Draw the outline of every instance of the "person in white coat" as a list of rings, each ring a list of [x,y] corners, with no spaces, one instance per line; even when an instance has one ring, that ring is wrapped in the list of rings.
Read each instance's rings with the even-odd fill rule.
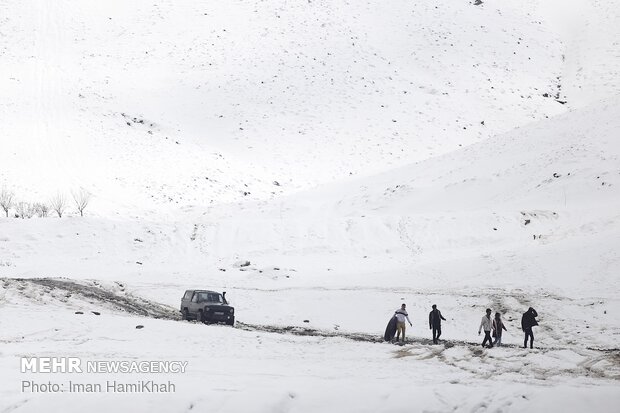
[[[395,316],[397,319],[397,333],[396,340],[404,342],[405,340],[405,321],[409,322],[410,326],[413,326],[408,317],[408,314],[406,310],[406,306],[403,302],[400,309],[395,312]],[[402,336],[400,335],[402,331]]]
[[[484,329],[485,335],[484,339],[482,343],[482,347],[485,347],[485,345],[488,341],[488,348],[492,348],[493,344],[491,336],[492,326],[492,320],[491,316],[492,310],[488,308],[486,310],[486,315],[482,317],[482,319],[479,328],[478,334],[480,335],[482,329]]]

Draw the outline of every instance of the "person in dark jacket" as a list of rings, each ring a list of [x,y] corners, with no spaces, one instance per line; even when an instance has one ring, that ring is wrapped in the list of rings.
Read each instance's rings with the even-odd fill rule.
[[[429,329],[432,329],[433,341],[434,344],[437,344],[440,336],[441,336],[441,320],[447,321],[442,315],[435,304],[432,305],[432,310],[429,314]]]
[[[530,340],[530,348],[533,348],[534,335],[533,334],[532,327],[539,325],[535,317],[539,316],[536,311],[531,307],[523,314],[521,322],[522,326],[522,329],[525,333],[524,344],[523,348],[527,348],[528,337]]]

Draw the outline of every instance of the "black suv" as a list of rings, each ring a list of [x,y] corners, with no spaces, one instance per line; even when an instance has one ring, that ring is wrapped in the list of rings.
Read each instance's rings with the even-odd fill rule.
[[[194,319],[205,323],[218,322],[224,322],[229,325],[234,325],[235,320],[234,311],[234,307],[229,305],[225,297],[225,292],[221,294],[217,292],[206,290],[187,290],[182,298],[180,310],[184,320]]]

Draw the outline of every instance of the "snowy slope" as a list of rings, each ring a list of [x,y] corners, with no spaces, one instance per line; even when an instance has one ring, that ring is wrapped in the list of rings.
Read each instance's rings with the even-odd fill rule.
[[[596,358],[586,352],[561,349],[531,352],[509,348],[488,355],[478,348],[458,346],[448,348],[414,344],[395,351],[391,345],[358,342],[337,338],[283,336],[166,320],[153,320],[120,314],[112,314],[88,304],[76,308],[86,311],[83,315],[74,314],[73,308],[49,302],[45,305],[32,303],[27,326],[3,329],[3,356],[0,363],[6,383],[17,383],[21,380],[51,381],[69,386],[67,382],[105,384],[107,380],[123,383],[145,380],[175,384],[177,392],[170,394],[98,394],[94,393],[20,394],[3,387],[1,404],[8,411],[102,411],[128,408],[140,412],[167,411],[271,412],[324,411],[370,412],[417,411],[517,411],[542,409],[549,411],[581,411],[595,408],[600,411],[611,411],[610,406],[619,401],[616,383],[608,378],[618,373],[616,368],[603,357]],[[19,374],[11,363],[20,355],[56,355],[60,353],[81,357],[85,360],[119,359],[126,360],[183,360],[188,362],[186,374],[138,374]],[[6,315],[17,316],[20,304],[12,295],[2,310]],[[94,308],[103,312],[99,317],[90,313]]]
[[[137,411],[302,412],[331,411],[615,411],[618,404],[620,313],[620,180],[619,15],[614,0],[560,2],[555,0],[406,2],[248,1],[7,1],[0,5],[0,185],[15,191],[18,200],[46,201],[52,193],[83,187],[94,195],[85,216],[0,220],[0,412],[133,410]],[[190,369],[183,375],[29,375],[18,372],[20,356],[77,356],[90,360],[187,360]],[[96,382],[172,379],[179,390],[172,395],[36,394],[20,390],[22,380]],[[182,292],[190,287],[226,290],[236,309],[237,329],[179,321],[176,314]],[[476,330],[486,307],[502,312],[508,328],[502,349],[482,350]],[[376,342],[399,303],[407,303],[413,325],[403,348]],[[520,316],[531,305],[540,312],[535,351],[521,350]],[[427,319],[431,304],[437,304],[447,319],[440,346],[430,345]]]
[[[179,291],[202,283],[240,291],[253,323],[274,317],[270,305],[256,311],[252,306],[264,299],[263,290],[276,293],[298,289],[300,294],[287,292],[277,299],[280,310],[296,302],[307,302],[292,314],[272,321],[287,323],[302,318],[321,294],[320,288],[340,290],[344,301],[358,307],[371,295],[381,292],[387,312],[392,305],[389,300],[401,300],[400,291],[416,295],[478,297],[469,304],[497,303],[517,313],[524,304],[560,298],[579,301],[570,313],[581,311],[586,302],[602,300],[615,309],[618,304],[618,257],[620,194],[618,184],[620,147],[614,138],[618,125],[618,105],[612,101],[538,123],[446,155],[370,178],[349,179],[324,188],[266,203],[192,209],[178,219],[162,222],[123,219],[3,220],[2,254],[5,258],[0,273],[5,276],[62,276],[116,280],[144,285],[146,291],[164,289],[153,298],[175,305]],[[382,313],[367,311],[362,318],[347,319],[351,330],[375,331],[376,324],[364,322],[371,316],[381,323]],[[587,335],[604,347],[614,347],[615,337]],[[602,319],[600,328],[610,328],[617,334],[619,319]],[[330,324],[331,313],[319,307],[315,316]],[[254,264],[240,271],[235,262],[248,259]],[[568,309],[557,315],[557,329],[565,329],[559,322]],[[359,295],[346,290],[363,289]],[[420,303],[421,310],[431,303]],[[566,340],[560,334],[554,340]]]
[[[620,147],[615,137],[620,126],[617,100],[613,100],[528,126],[444,156],[368,178],[347,180],[316,191],[296,195],[276,203],[245,208],[244,213],[228,212],[229,219],[217,219],[216,230],[206,225],[198,231],[198,241],[246,256],[267,255],[271,260],[285,252],[300,260],[313,255],[334,255],[337,262],[343,253],[350,256],[347,266],[370,268],[374,258],[378,258],[377,269],[386,264],[380,258],[397,256],[404,261],[394,265],[435,264],[460,257],[514,250],[555,248],[560,244],[590,242],[603,250],[615,248],[616,242],[601,242],[601,238],[617,239],[620,193],[618,188]],[[569,277],[569,282],[581,283],[582,278]],[[457,282],[461,275],[455,274],[450,282]],[[209,222],[210,212],[203,219]]]
[[[334,4],[322,1],[292,3],[282,0],[255,2],[110,2],[66,1],[5,2],[3,17],[1,87],[6,97],[0,107],[2,123],[2,183],[16,188],[23,198],[46,199],[52,192],[83,186],[101,199],[91,207],[101,213],[121,209],[152,209],[242,199],[247,191],[250,197],[266,198],[283,190],[289,191],[356,173],[376,171],[441,154],[567,109],[554,98],[573,104],[566,91],[584,83],[577,75],[565,79],[568,41],[541,2],[526,1],[475,6],[466,2],[395,2],[388,7],[375,1]],[[588,88],[599,98],[619,92],[608,84],[618,71],[608,53],[592,59],[579,56],[580,73],[596,71],[597,76],[588,76]],[[613,29],[612,10],[597,9]],[[273,188],[273,180],[285,185]]]

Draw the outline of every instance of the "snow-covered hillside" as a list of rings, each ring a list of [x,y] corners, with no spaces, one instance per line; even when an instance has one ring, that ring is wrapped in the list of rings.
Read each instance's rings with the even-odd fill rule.
[[[620,13],[613,0],[582,1],[536,0],[498,1],[345,2],[272,0],[254,1],[9,1],[0,4],[0,187],[15,193],[16,201],[46,202],[52,194],[83,188],[93,194],[83,218],[73,211],[60,218],[0,219],[0,412],[109,410],[314,412],[319,411],[614,411],[620,400],[620,251]],[[189,372],[176,376],[29,375],[18,371],[21,356],[76,356],[88,360],[186,360]],[[171,380],[178,386],[175,394],[39,394],[21,390],[23,380],[44,381]],[[179,321],[176,313],[183,291],[192,287],[226,291],[236,309],[237,329]],[[502,313],[508,327],[502,348],[480,349],[477,328],[486,307]],[[401,302],[406,302],[413,325],[403,348],[379,342],[386,322]],[[520,317],[530,305],[540,312],[534,351],[523,350]],[[441,344],[432,346],[427,323],[431,304],[437,304],[446,317]]]
[[[0,82],[5,98],[0,108],[2,123],[2,180],[34,200],[47,198],[53,192],[83,186],[100,199],[91,207],[103,213],[119,209],[157,209],[245,198],[264,198],[353,174],[373,172],[438,155],[587,102],[619,92],[614,81],[618,68],[612,43],[593,60],[583,50],[599,50],[589,46],[577,47],[573,31],[564,32],[562,22],[571,21],[537,1],[472,4],[465,1],[411,2],[399,0],[389,5],[376,1],[346,3],[271,1],[198,2],[148,1],[62,1],[4,2]],[[593,8],[607,29],[614,27],[612,3],[600,2]],[[616,32],[604,31],[605,41],[617,41]],[[604,28],[584,20],[599,36]],[[582,85],[587,88],[589,101],[576,91]]]

